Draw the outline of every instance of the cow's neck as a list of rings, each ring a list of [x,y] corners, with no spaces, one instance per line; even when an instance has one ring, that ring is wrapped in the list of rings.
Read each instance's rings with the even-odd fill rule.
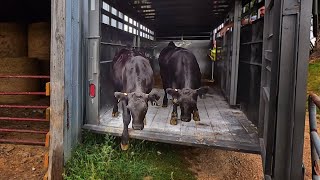
[[[185,74],[184,80],[182,82],[182,87],[187,88],[188,88],[192,89],[193,87],[192,78],[191,78],[189,73]]]

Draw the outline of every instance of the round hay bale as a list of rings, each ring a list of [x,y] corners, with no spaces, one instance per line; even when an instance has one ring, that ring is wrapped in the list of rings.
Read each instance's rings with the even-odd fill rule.
[[[27,34],[26,27],[24,24],[10,23],[0,23],[0,57],[23,57],[27,56]]]
[[[39,61],[34,59],[26,58],[0,58],[0,74],[9,75],[37,75],[39,70]],[[0,92],[36,92],[40,90],[40,79],[34,79],[12,78],[4,78],[0,80]],[[29,101],[34,100],[39,98],[39,96],[29,95],[0,95],[0,104],[21,104]]]
[[[50,36],[51,38],[50,31],[50,24],[46,22],[41,22],[37,23],[29,24],[28,31],[28,57],[33,58],[37,58],[40,60],[49,60],[50,58]]]

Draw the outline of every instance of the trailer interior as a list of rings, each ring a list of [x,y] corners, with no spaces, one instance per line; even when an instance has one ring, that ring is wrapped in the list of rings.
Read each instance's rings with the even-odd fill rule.
[[[89,46],[99,46],[98,62],[88,61],[88,86],[87,117],[84,128],[100,133],[104,133],[121,136],[123,128],[122,116],[115,118],[111,117],[112,107],[113,89],[110,76],[110,69],[114,55],[122,48],[129,46],[145,52],[150,61],[154,72],[155,86],[153,90],[162,95],[158,106],[149,106],[146,118],[146,125],[143,131],[134,131],[129,124],[129,137],[140,139],[177,144],[196,146],[206,146],[243,152],[260,153],[259,132],[262,128],[259,124],[259,111],[261,64],[262,59],[263,15],[259,12],[264,5],[264,1],[249,1],[238,3],[231,1],[210,1],[206,0],[200,1],[185,0],[173,1],[159,1],[133,0],[124,2],[110,1],[102,1],[100,12],[93,12],[89,18],[89,24],[96,27],[89,27]],[[161,107],[164,91],[162,87],[159,71],[158,57],[162,49],[167,46],[171,40],[178,46],[186,48],[192,51],[196,57],[201,70],[203,85],[210,85],[211,88],[205,99],[198,99],[198,106],[201,119],[200,123],[179,121],[176,126],[170,125],[169,121],[172,108],[172,103],[166,108]],[[235,17],[239,17],[250,22],[237,29],[231,26],[227,28],[222,24],[232,24]],[[233,53],[239,53],[239,72],[232,70]],[[218,50],[217,61],[213,62],[209,55],[215,43]],[[91,89],[97,88],[96,94],[91,94]],[[88,54],[89,58],[93,55],[93,51],[89,50]],[[235,41],[234,39],[241,34],[241,40]]]

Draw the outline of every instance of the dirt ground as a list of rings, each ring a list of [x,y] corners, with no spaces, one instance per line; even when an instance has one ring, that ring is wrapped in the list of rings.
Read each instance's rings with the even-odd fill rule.
[[[45,147],[36,146],[16,145],[4,144],[0,144],[0,170],[1,174],[0,176],[0,180],[38,180],[43,179],[46,170],[43,165],[44,155],[47,150]]]
[[[43,164],[44,156],[48,149],[43,146],[13,145],[14,144],[0,144],[0,180],[9,180],[13,179],[24,180],[37,180],[42,179],[46,171]],[[17,129],[38,130],[45,131],[49,130],[49,122],[20,122],[4,121],[0,121],[0,128]],[[42,110],[22,109],[0,109],[0,116],[5,117],[14,117],[37,118],[44,118],[46,113]],[[31,140],[42,142],[46,141],[45,140],[45,134],[16,133],[0,133],[0,139]],[[37,105],[45,105],[49,103],[49,99],[41,99],[33,102],[29,102],[28,104]]]
[[[191,168],[193,172],[197,175],[197,179],[202,180],[259,180],[263,179],[262,172],[262,164],[261,160],[260,155],[248,154],[243,153],[220,150],[209,148],[196,148],[190,152],[186,152],[185,155],[186,160],[191,164]]]

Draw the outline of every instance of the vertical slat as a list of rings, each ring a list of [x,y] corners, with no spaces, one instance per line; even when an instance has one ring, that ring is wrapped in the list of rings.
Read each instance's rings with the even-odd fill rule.
[[[230,105],[236,105],[237,96],[238,76],[239,59],[240,43],[241,20],[241,9],[242,4],[240,0],[235,0],[234,13],[234,24],[232,38],[232,58],[230,86],[230,96],[229,101]]]
[[[63,140],[64,118],[65,105],[64,102],[64,72],[65,50],[65,27],[66,23],[65,19],[66,17],[65,4],[65,0],[52,0],[51,5],[52,9],[51,10],[52,15],[51,22],[51,57],[50,68],[51,80],[50,78],[51,86],[51,96],[50,103],[51,107],[50,122],[50,130],[51,136],[49,153],[49,157],[48,180],[58,180],[62,179],[63,167],[64,163],[63,154]]]

